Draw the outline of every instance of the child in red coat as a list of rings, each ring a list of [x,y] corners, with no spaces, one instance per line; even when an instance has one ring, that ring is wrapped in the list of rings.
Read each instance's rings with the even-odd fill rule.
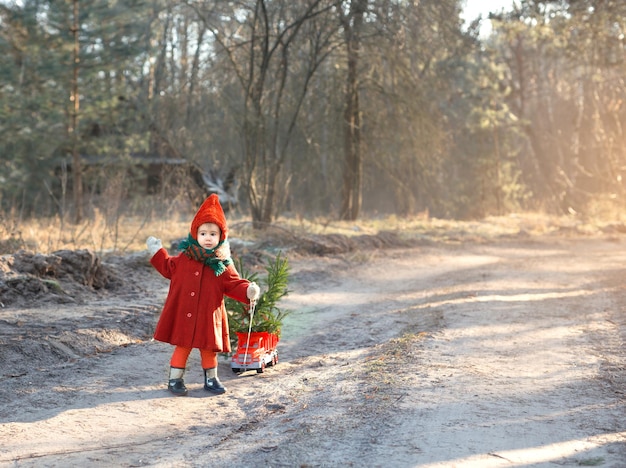
[[[151,263],[160,274],[171,281],[168,294],[154,334],[155,339],[176,346],[170,361],[169,390],[176,395],[188,395],[183,379],[188,358],[193,348],[199,348],[204,375],[204,388],[213,393],[220,394],[226,391],[217,376],[217,353],[231,352],[227,314],[223,299],[224,295],[248,304],[257,300],[261,291],[256,284],[240,277],[232,262],[227,238],[228,230],[224,214],[217,195],[213,194],[205,200],[193,219],[188,238],[180,244],[181,254],[171,257],[162,246],[161,241],[151,236],[147,240],[148,249],[152,255]]]

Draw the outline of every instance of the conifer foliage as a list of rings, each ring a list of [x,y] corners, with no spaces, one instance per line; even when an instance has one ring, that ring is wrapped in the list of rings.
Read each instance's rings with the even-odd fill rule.
[[[258,283],[262,293],[256,304],[250,331],[255,332],[268,332],[280,336],[283,320],[291,311],[278,307],[279,301],[288,294],[289,266],[287,258],[279,253],[274,259],[267,262],[265,269],[267,273],[264,278],[259,278],[257,273],[252,273],[244,267],[240,259],[235,261],[235,265],[241,277]],[[236,345],[236,332],[248,332],[250,324],[249,306],[227,297],[225,297],[225,303],[228,313],[231,338]]]

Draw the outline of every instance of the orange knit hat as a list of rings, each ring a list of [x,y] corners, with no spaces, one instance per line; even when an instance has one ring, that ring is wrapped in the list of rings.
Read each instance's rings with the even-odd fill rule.
[[[221,232],[220,240],[222,241],[227,238],[228,230],[224,213],[216,194],[212,194],[205,200],[197,212],[192,222],[190,233],[193,238],[197,240],[197,233],[198,229],[202,224],[209,223],[214,223],[220,228]]]

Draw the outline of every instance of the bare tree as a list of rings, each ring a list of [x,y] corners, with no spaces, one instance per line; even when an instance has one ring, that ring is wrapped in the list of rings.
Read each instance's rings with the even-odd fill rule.
[[[72,106],[70,112],[69,133],[71,140],[72,168],[73,180],[74,212],[74,219],[76,223],[81,222],[83,217],[83,208],[82,171],[81,156],[79,150],[79,142],[78,127],[79,121],[80,99],[79,87],[78,83],[80,63],[79,22],[79,0],[73,0],[73,20],[71,30],[73,38],[73,58],[71,88],[71,94],[70,99]]]
[[[358,218],[361,207],[362,160],[361,147],[361,121],[359,99],[359,80],[358,71],[362,32],[364,16],[368,5],[368,0],[350,0],[345,14],[342,8],[338,10],[345,40],[347,67],[345,98],[344,120],[343,124],[344,132],[344,154],[342,200],[340,218],[344,220],[354,220]]]
[[[270,223],[276,214],[280,176],[288,155],[288,149],[312,77],[320,64],[334,47],[332,40],[336,33],[328,26],[334,22],[312,21],[330,13],[337,3],[326,0],[312,0],[305,2],[255,0],[238,4],[236,9],[229,10],[223,9],[218,14],[214,9],[201,9],[196,2],[189,4],[204,21],[214,40],[217,53],[224,54],[225,61],[236,76],[236,82],[243,93],[240,111],[237,118],[243,144],[243,184],[250,206],[254,225],[258,228]],[[319,28],[304,35],[305,27]],[[226,14],[231,21],[222,21]]]

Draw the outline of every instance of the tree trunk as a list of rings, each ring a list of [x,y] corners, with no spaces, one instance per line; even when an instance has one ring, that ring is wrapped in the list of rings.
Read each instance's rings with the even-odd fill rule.
[[[359,87],[358,72],[361,28],[363,21],[363,16],[367,6],[367,0],[354,0],[351,4],[350,16],[342,18],[346,37],[347,59],[347,78],[345,100],[344,123],[344,153],[342,199],[340,219],[345,220],[356,220],[359,215],[361,204],[362,157],[361,150],[361,129],[358,85]]]
[[[72,161],[73,189],[75,221],[77,223],[81,222],[83,217],[83,210],[82,169],[81,158],[78,147],[78,123],[79,119],[78,115],[80,108],[80,102],[78,84],[78,77],[80,60],[79,53],[79,12],[78,8],[79,0],[74,0],[73,5],[73,21],[72,32],[74,41],[73,60],[73,72],[71,88],[71,99],[73,103],[71,114],[70,130]]]

